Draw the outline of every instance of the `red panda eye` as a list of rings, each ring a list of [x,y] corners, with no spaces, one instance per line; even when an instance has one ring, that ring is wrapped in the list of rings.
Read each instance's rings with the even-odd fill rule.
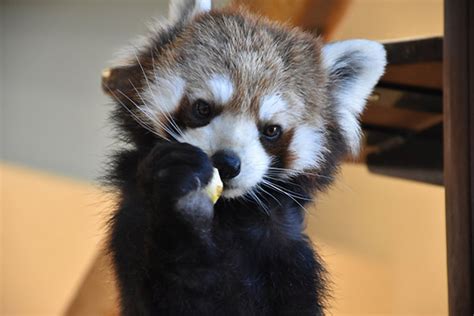
[[[269,125],[264,128],[263,133],[266,138],[270,140],[275,140],[279,138],[281,134],[282,130],[280,126],[278,125]]]
[[[194,103],[193,110],[194,114],[198,117],[203,118],[208,118],[211,114],[211,108],[210,104],[203,100],[198,100]]]

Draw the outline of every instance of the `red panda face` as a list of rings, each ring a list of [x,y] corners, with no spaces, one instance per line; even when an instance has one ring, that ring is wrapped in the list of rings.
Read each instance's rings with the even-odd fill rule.
[[[162,139],[189,143],[202,149],[211,157],[219,156],[227,165],[223,198],[233,198],[254,193],[266,185],[271,186],[274,179],[286,179],[303,174],[317,174],[329,164],[335,164],[334,152],[356,152],[358,147],[360,130],[358,118],[365,104],[365,99],[383,72],[386,56],[381,45],[367,41],[350,41],[323,46],[319,39],[301,31],[267,21],[240,11],[210,11],[210,0],[182,0],[172,2],[171,24],[152,33],[147,41],[127,56],[124,68],[130,70],[122,90],[116,89],[113,93],[123,103],[129,103],[132,115],[138,123]]]

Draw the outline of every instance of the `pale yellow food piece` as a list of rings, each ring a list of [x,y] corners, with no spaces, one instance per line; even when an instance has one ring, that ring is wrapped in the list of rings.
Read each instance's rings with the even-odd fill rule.
[[[220,197],[223,191],[223,184],[220,177],[218,170],[218,169],[214,168],[213,176],[211,180],[208,185],[204,188],[205,193],[206,193],[214,204],[215,204]]]

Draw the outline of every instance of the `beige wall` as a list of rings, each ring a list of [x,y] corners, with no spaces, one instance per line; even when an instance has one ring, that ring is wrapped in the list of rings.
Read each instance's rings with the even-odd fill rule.
[[[107,212],[110,209],[101,191],[89,184],[41,172],[9,165],[0,164],[1,183],[0,204],[3,213],[0,222],[3,232],[1,243],[1,286],[3,303],[0,307],[0,315],[15,316],[61,315],[67,307],[68,302],[72,300],[100,247],[103,236],[103,229]]]
[[[444,189],[441,187],[406,181],[370,174],[364,166],[348,164],[343,167],[341,177],[327,195],[322,195],[315,208],[310,209],[308,231],[327,263],[334,286],[333,315],[339,315],[447,315],[447,287],[444,200]]]

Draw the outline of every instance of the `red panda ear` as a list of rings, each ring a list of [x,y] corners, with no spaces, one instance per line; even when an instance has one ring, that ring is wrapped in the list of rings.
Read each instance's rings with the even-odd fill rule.
[[[102,90],[107,94],[115,99],[121,100],[123,98],[132,94],[134,90],[134,86],[139,86],[138,82],[141,80],[143,75],[138,65],[128,65],[117,67],[104,69],[102,72],[101,81]]]
[[[323,65],[329,77],[329,91],[335,107],[336,114],[340,128],[351,153],[355,155],[359,152],[361,130],[359,122],[359,118],[366,104],[366,100],[372,91],[374,87],[384,72],[386,61],[386,53],[384,47],[379,43],[367,40],[346,40],[348,41],[337,42],[329,44],[323,47],[322,54]]]
[[[200,14],[205,13],[210,11],[212,7],[212,0],[171,0],[170,2],[169,19],[174,23],[190,21],[196,16]]]
[[[149,35],[138,38],[125,48],[116,56],[116,60],[112,62],[113,66],[105,70],[102,75],[102,87],[104,92],[117,99],[122,99],[121,95],[125,95],[129,97],[134,94],[134,90],[139,87],[145,73],[150,67],[154,67],[154,62],[153,58],[160,58],[152,55],[159,52],[160,48],[172,41],[180,32],[182,28],[196,16],[203,13],[210,11],[212,6],[212,0],[170,0],[170,17],[168,22],[162,22],[156,21],[150,25]]]

